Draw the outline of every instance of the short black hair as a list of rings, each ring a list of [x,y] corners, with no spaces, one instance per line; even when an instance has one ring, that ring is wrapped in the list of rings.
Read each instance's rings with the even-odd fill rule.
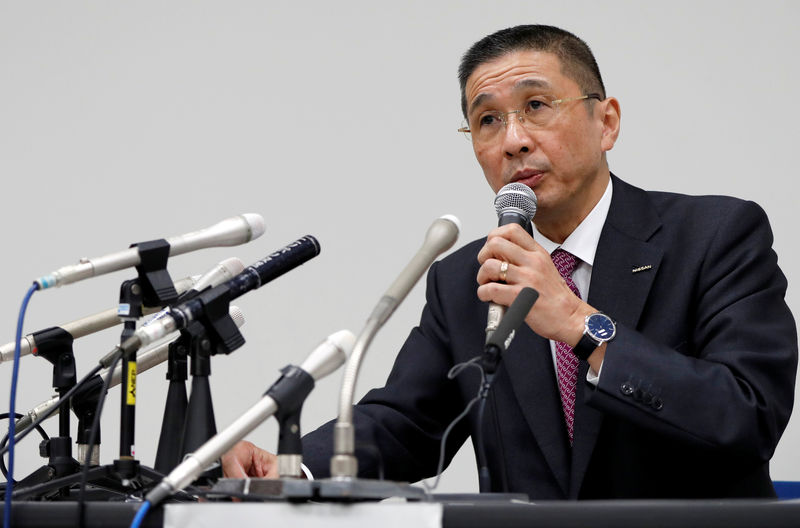
[[[462,113],[467,116],[467,104],[465,90],[467,80],[477,67],[512,52],[523,50],[532,50],[552,53],[558,57],[561,63],[563,73],[576,82],[584,93],[598,93],[604,100],[605,90],[599,68],[592,52],[585,42],[573,34],[557,27],[545,25],[520,25],[514,27],[503,29],[485,37],[474,44],[463,56],[458,71],[460,86]]]

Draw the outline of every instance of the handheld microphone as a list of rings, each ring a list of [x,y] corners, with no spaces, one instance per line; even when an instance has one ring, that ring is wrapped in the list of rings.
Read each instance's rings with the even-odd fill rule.
[[[534,192],[526,185],[519,183],[509,183],[499,190],[495,198],[494,203],[498,218],[498,227],[513,223],[520,225],[530,234],[532,233],[531,222],[537,210],[537,198]],[[500,323],[506,311],[506,307],[490,301],[488,310],[486,331],[487,342]]]
[[[164,362],[168,358],[169,346],[176,336],[168,341],[137,352],[137,376],[146,371]],[[59,414],[60,397],[55,396],[34,407],[16,422],[17,434],[21,433],[40,417],[45,415],[51,408],[57,407],[48,417]],[[100,371],[91,379],[87,383],[86,389],[80,389],[72,398],[80,398],[84,391],[99,390],[108,372],[107,368]],[[237,327],[241,327],[245,321],[242,311],[239,307],[231,305],[229,309],[230,314]],[[109,388],[119,385],[121,379],[122,365],[117,365],[114,370],[110,381]]]
[[[460,231],[460,222],[454,215],[444,215],[433,222],[427,232],[422,246],[385,293],[374,308],[357,340],[345,369],[340,396],[338,419],[334,429],[334,455],[331,461],[331,477],[355,477],[357,473],[357,460],[354,455],[355,445],[355,435],[353,425],[353,403],[356,381],[363,357],[374,336],[437,257],[452,246],[457,239]]]
[[[215,286],[238,274],[245,268],[240,259],[234,257],[223,261],[201,276],[186,277],[175,282],[175,288],[180,294],[179,301],[195,295],[209,286]],[[101,331],[122,323],[117,308],[113,308],[58,326],[69,334],[75,339]],[[22,337],[20,345],[20,357],[36,352],[36,338],[40,331]],[[15,342],[10,342],[0,347],[0,363],[13,360],[14,354]],[[143,315],[155,314],[162,307],[143,307]]]
[[[149,344],[174,331],[185,328],[194,320],[203,316],[205,310],[204,300],[206,296],[213,297],[223,288],[226,292],[229,301],[235,299],[251,290],[256,289],[311,259],[320,253],[320,244],[312,235],[306,235],[250,266],[232,279],[188,301],[170,308],[168,312],[158,319],[137,329],[134,334],[104,358],[100,362],[106,367],[118,352],[127,353]]]
[[[354,342],[355,336],[345,329],[330,336],[310,354],[300,367],[286,367],[283,375],[265,394],[260,400],[225,429],[210,439],[193,453],[189,455],[146,496],[145,500],[154,506],[176,491],[182,489],[194,480],[222,455],[265,420],[277,412],[281,406],[282,400],[291,400],[297,391],[304,392],[310,382],[312,386],[314,382],[333,372],[345,361],[347,352]]]
[[[204,248],[239,245],[250,241],[262,235],[265,229],[263,219],[260,215],[250,213],[229,218],[205,229],[166,239],[169,246],[169,255],[174,256]],[[115,253],[91,259],[81,259],[79,264],[63,267],[34,281],[43,289],[60,286],[141,264],[141,260],[138,249],[134,247]]]

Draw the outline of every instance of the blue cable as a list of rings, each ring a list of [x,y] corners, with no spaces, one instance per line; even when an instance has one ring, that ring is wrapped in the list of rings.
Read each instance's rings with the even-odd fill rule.
[[[132,522],[129,528],[139,528],[141,525],[146,514],[150,508],[152,504],[148,501],[142,502],[142,504]]]
[[[34,292],[39,289],[39,284],[34,282],[29,289],[23,301],[20,311],[18,319],[11,385],[9,412],[8,447],[9,462],[8,467],[5,494],[4,519],[3,526],[6,528],[11,528],[11,512],[13,485],[14,459],[15,433],[15,405],[20,356],[23,322],[28,303]]]

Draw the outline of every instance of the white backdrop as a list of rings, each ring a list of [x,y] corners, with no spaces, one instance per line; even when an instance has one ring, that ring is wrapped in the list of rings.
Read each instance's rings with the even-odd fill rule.
[[[787,302],[799,313],[800,254],[794,244],[800,111],[797,98],[800,4],[793,2],[521,2],[340,1],[20,2],[0,0],[0,171],[3,183],[0,241],[5,249],[0,284],[0,342],[12,341],[22,295],[34,278],[79,259],[121,250],[131,243],[182,234],[246,211],[265,216],[267,234],[247,246],[202,251],[170,260],[173,279],[202,272],[227,256],[239,256],[247,265],[306,233],[320,238],[322,255],[288,275],[236,301],[245,313],[245,347],[212,361],[212,384],[218,428],[224,427],[260,397],[286,363],[299,363],[321,338],[344,327],[357,333],[377,300],[419,246],[430,221],[446,212],[458,215],[464,226],[459,245],[484,235],[496,222],[491,193],[466,141],[455,132],[461,121],[456,70],[461,53],[484,34],[519,23],[550,23],[584,37],[596,54],[609,93],[622,102],[622,134],[609,159],[612,171],[640,187],[698,194],[728,194],[758,201],[770,215],[781,265],[790,282]],[[33,295],[25,325],[26,333],[115,306],[120,282],[135,275],[129,270]],[[398,348],[419,317],[424,289],[419,284],[372,344],[362,370],[358,393],[383,383]],[[166,389],[163,365],[140,377],[136,453],[145,465],[153,465]],[[51,395],[49,363],[27,356],[21,363],[17,409],[22,413]],[[304,408],[305,431],[335,416],[341,372],[319,383]],[[794,416],[771,464],[775,480],[800,479],[800,421]],[[462,449],[441,485],[444,492],[477,490],[472,449]],[[119,339],[117,329],[75,342],[79,371],[85,373]],[[111,393],[103,420],[103,463],[118,456],[118,393]],[[23,477],[41,464],[34,439],[19,444],[16,477]],[[253,442],[274,449],[278,428],[267,422],[250,435]],[[8,410],[11,363],[0,365],[0,410]],[[46,427],[54,435],[58,424],[52,419]]]

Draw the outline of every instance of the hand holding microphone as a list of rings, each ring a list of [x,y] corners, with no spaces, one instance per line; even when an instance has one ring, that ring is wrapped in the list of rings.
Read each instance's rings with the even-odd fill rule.
[[[519,183],[510,183],[503,187],[496,196],[494,203],[498,218],[498,227],[510,224],[520,225],[532,237],[532,230],[531,223],[536,213],[538,201],[534,192],[526,185]],[[500,323],[506,311],[506,307],[490,301],[487,315],[486,338],[488,342]],[[502,261],[499,270],[499,278],[501,282],[505,282],[508,268],[508,261]],[[514,338],[512,333],[509,339]]]
[[[481,300],[498,305],[502,308],[509,306],[523,287],[534,288],[539,294],[539,299],[526,318],[527,325],[537,334],[548,339],[574,345],[582,335],[585,316],[597,311],[574,294],[554,265],[549,253],[524,230],[512,225],[519,222],[504,222],[501,214],[501,226],[490,232],[485,245],[478,253],[478,260],[481,266],[478,272],[478,296]],[[498,200],[503,192],[504,187],[498,195]],[[487,338],[492,333],[487,329]]]

